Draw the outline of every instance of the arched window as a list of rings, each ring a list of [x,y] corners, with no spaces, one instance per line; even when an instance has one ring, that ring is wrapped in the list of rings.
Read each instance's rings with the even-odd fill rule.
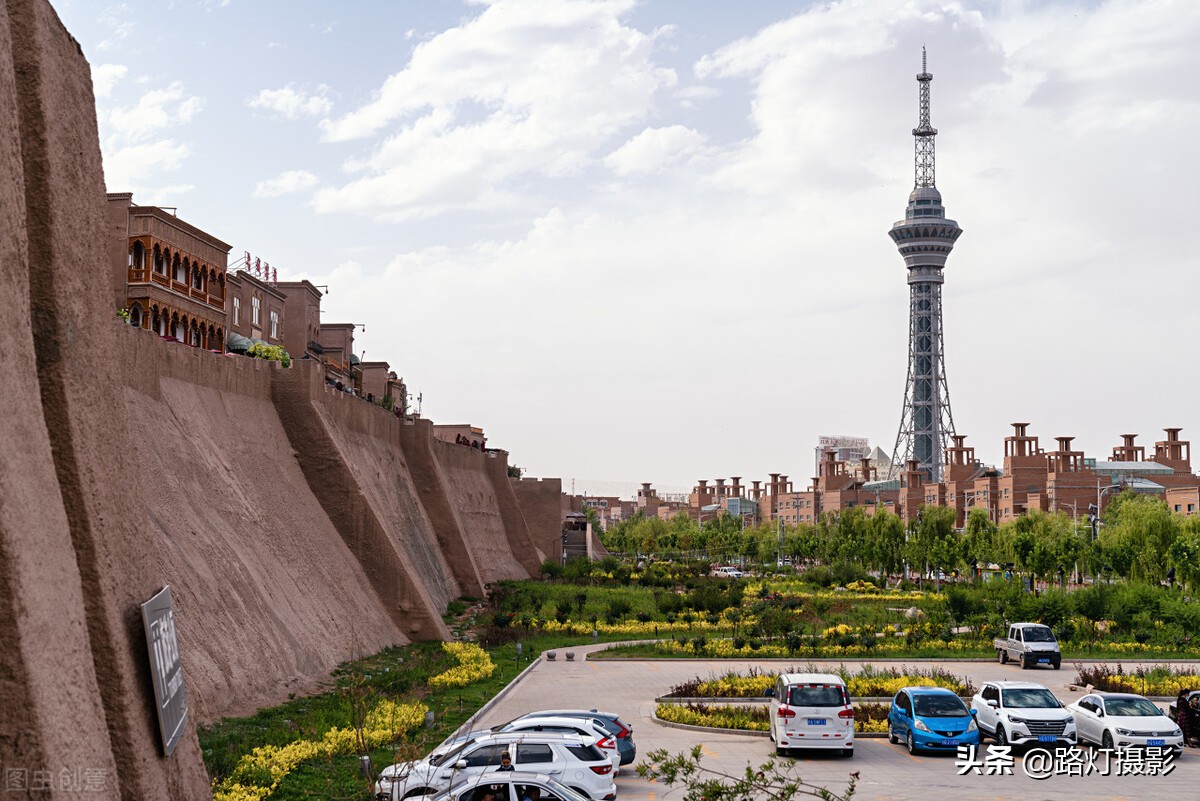
[[[164,275],[166,274],[166,268],[163,253],[158,244],[155,244],[153,251],[153,268],[155,272]]]
[[[144,245],[139,241],[135,241],[131,250],[130,259],[130,268],[137,271],[143,271],[145,268],[146,254]]]
[[[173,263],[173,273],[172,271],[173,280],[182,283],[186,283],[187,279],[187,264],[188,260],[186,258],[181,260],[179,254],[175,253]]]
[[[183,327],[182,327],[177,313],[173,313],[171,317],[170,335],[182,341],[183,339]]]
[[[201,290],[203,288],[204,274],[201,267],[197,264],[193,264],[191,269],[192,283],[192,287],[197,290]]]
[[[129,321],[131,326],[142,328],[143,319],[143,315],[141,307],[138,303],[133,303],[130,309],[130,316]]]
[[[190,331],[189,344],[195,347],[200,346],[200,331],[194,320],[193,320],[190,327]]]

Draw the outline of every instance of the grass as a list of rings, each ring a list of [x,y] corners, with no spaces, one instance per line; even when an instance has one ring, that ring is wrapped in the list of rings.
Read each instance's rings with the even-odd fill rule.
[[[546,650],[562,649],[593,642],[591,637],[533,636],[522,640],[523,652],[518,662],[515,642],[486,648],[497,668],[491,677],[460,688],[432,690],[428,683],[431,677],[459,664],[441,649],[441,642],[426,642],[388,649],[368,657],[345,663],[334,670],[325,691],[268,708],[246,717],[225,719],[197,730],[203,755],[211,779],[218,780],[230,774],[242,756],[263,745],[282,746],[300,739],[318,739],[333,726],[344,728],[352,726],[354,698],[423,702],[434,714],[433,725],[406,741],[372,751],[371,779],[359,777],[359,757],[350,755],[313,760],[303,763],[285,777],[270,799],[277,801],[318,798],[369,801],[374,778],[382,768],[395,762],[419,758],[448,737]]]

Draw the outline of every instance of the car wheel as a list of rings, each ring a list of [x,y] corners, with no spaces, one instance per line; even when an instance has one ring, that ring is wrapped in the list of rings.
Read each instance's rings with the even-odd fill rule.
[[[907,735],[906,742],[907,750],[910,755],[914,755],[917,753],[917,749],[911,729]]]
[[[889,743],[894,745],[900,742],[900,739],[896,733],[895,734],[894,728],[889,725],[888,730],[888,739]]]
[[[1024,654],[1019,657],[1019,665],[1022,670],[1028,669],[1029,665]]]
[[[1061,662],[1054,662],[1053,664],[1052,662],[1053,669],[1058,670],[1061,668]]]
[[[998,746],[1005,746],[1009,744],[1007,738],[1005,731],[1002,726],[998,725],[996,730],[995,739]]]
[[[1007,664],[1009,660],[1008,653],[1006,649],[999,649],[998,654],[999,664]]]
[[[1113,750],[1113,739],[1111,733],[1107,731],[1105,731],[1102,738],[1102,748],[1106,750]]]

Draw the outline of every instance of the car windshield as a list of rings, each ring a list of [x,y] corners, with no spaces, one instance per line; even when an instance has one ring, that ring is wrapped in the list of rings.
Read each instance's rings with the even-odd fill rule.
[[[846,703],[842,687],[833,685],[814,685],[804,686],[793,686],[789,690],[787,703],[793,706],[810,706],[817,707],[842,706]]]
[[[1106,713],[1112,716],[1158,716],[1163,714],[1154,704],[1143,698],[1110,698],[1105,701]]]
[[[1035,689],[1007,689],[1003,691],[1003,706],[1007,708],[1056,708],[1060,706],[1055,696],[1048,690],[1043,688]]]
[[[1024,642],[1055,642],[1055,638],[1049,627],[1032,627],[1024,630]]]
[[[452,762],[458,758],[458,756],[470,741],[464,741],[445,752],[441,754],[437,754],[429,756],[429,765],[436,766],[448,760]]]
[[[914,696],[915,715],[922,717],[949,718],[954,717],[964,717],[970,714],[959,697],[947,694],[919,694]]]

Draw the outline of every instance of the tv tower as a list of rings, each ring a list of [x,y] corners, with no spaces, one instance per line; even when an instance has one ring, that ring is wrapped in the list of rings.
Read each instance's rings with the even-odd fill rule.
[[[922,72],[916,76],[919,87],[919,126],[912,131],[915,141],[915,186],[910,195],[904,219],[894,224],[889,234],[905,261],[910,291],[909,347],[907,379],[900,425],[888,477],[896,477],[907,461],[915,459],[930,482],[941,481],[945,442],[955,433],[945,371],[941,294],[945,262],[962,230],[955,221],[946,218],[941,196],[935,185],[935,139],[937,132],[930,121],[930,84],[934,76],[927,71],[926,52],[922,49]]]

